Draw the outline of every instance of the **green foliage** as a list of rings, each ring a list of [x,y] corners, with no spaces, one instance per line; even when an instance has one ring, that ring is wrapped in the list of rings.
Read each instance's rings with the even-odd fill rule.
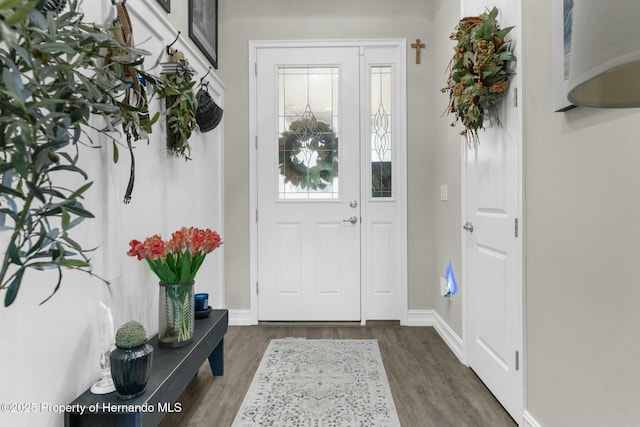
[[[184,59],[180,64],[183,68],[182,72],[166,74],[163,81],[154,80],[157,93],[160,98],[165,100],[166,106],[167,140],[167,147],[170,154],[177,157],[181,157],[186,160],[190,160],[190,148],[188,141],[192,133],[197,128],[196,115],[197,103],[195,98],[194,91],[195,81],[191,81],[191,72],[183,70],[190,68]]]
[[[195,277],[207,254],[199,252],[192,256],[188,251],[182,251],[177,253],[171,253],[167,254],[166,259],[146,259],[151,269],[163,283],[171,284],[188,283],[195,281]]]
[[[118,348],[131,348],[139,346],[143,344],[147,341],[147,337],[146,332],[142,324],[132,320],[122,325],[116,332],[115,343]]]
[[[509,63],[517,59],[509,49],[509,43],[504,40],[513,27],[501,29],[497,22],[498,9],[494,7],[491,11],[476,17],[463,18],[449,38],[457,41],[454,55],[450,63],[450,72],[446,87],[441,90],[449,95],[448,113],[455,113],[455,120],[452,126],[458,121],[462,122],[464,129],[461,133],[466,138],[468,145],[476,145],[478,141],[478,129],[483,129],[486,119],[500,123],[495,106],[505,95],[512,74],[508,69]]]
[[[85,219],[95,216],[83,205],[84,195],[93,183],[85,182],[77,188],[60,186],[60,182],[88,181],[88,175],[79,165],[80,144],[92,143],[85,130],[92,127],[90,121],[91,115],[103,115],[108,123],[118,118],[142,129],[149,129],[153,121],[144,119],[147,108],[146,100],[139,100],[133,105],[124,102],[123,95],[132,85],[117,70],[127,66],[139,67],[146,52],[121,46],[106,29],[84,22],[76,0],[70,0],[69,8],[57,16],[51,12],[44,14],[40,11],[44,0],[5,0],[0,2],[0,183],[0,231],[11,231],[0,272],[0,290],[6,290],[4,303],[7,307],[14,302],[27,269],[54,269],[59,275],[52,294],[60,288],[63,268],[92,272],[86,250],[71,237],[71,231]],[[109,67],[101,67],[107,51],[111,54]]]

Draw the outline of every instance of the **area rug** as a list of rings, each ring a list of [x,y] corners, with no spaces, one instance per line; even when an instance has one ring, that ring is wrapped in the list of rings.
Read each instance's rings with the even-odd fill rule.
[[[272,426],[277,427],[352,427],[400,426],[397,414],[376,340],[311,340],[294,338],[271,340],[232,427]]]

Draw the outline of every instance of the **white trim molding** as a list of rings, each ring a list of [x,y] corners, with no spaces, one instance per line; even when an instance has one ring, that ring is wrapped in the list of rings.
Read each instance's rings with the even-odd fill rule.
[[[433,327],[446,344],[461,362],[466,365],[462,357],[463,351],[463,344],[462,340],[435,310],[408,310],[406,316],[407,319],[406,326],[411,327]],[[257,325],[258,321],[254,321],[253,314],[251,309],[229,309],[229,326],[248,326]],[[534,424],[530,427],[539,427]]]
[[[523,418],[523,422],[522,426],[525,427],[542,427],[533,417],[526,409],[524,412]]]
[[[407,326],[424,326],[433,327],[447,345],[460,361],[462,363],[466,365],[463,349],[463,341],[435,310],[408,310],[407,314]]]
[[[258,322],[253,322],[252,315],[252,311],[249,309],[229,309],[229,319],[228,326],[247,326],[256,325]]]

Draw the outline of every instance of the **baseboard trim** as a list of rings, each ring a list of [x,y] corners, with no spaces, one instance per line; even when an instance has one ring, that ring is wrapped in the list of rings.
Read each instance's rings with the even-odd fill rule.
[[[234,309],[229,309],[229,326],[246,326],[255,325],[252,321],[252,310]]]
[[[533,417],[527,410],[525,410],[523,418],[523,427],[542,427]]]
[[[407,326],[428,326],[433,327],[450,349],[463,364],[466,364],[464,360],[463,341],[451,328],[435,310],[408,310]]]
[[[433,327],[460,361],[464,363],[463,341],[451,328],[437,312],[433,310],[409,310],[407,314],[407,326],[424,326]],[[249,309],[229,309],[229,326],[249,326],[255,324],[252,319],[252,311]],[[530,427],[540,427],[534,424]]]

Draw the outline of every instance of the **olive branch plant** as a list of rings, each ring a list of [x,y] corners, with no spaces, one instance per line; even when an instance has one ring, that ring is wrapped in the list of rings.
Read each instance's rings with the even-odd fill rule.
[[[50,298],[60,287],[64,268],[82,271],[93,275],[88,254],[92,249],[85,249],[73,237],[74,230],[83,220],[95,217],[83,204],[85,194],[92,184],[87,172],[81,168],[80,154],[87,147],[95,147],[90,130],[107,133],[107,129],[97,128],[94,118],[102,115],[108,124],[120,120],[148,131],[157,118],[148,119],[147,102],[126,102],[123,95],[132,85],[119,71],[120,67],[134,67],[144,76],[139,69],[147,52],[125,46],[117,41],[109,29],[85,21],[77,0],[70,0],[66,11],[43,11],[45,0],[0,0],[0,231],[9,233],[8,239],[0,235],[1,243],[6,245],[0,270],[0,290],[5,290],[4,305],[9,307],[15,300],[27,270],[56,269],[58,278]],[[74,182],[81,178],[83,183],[77,188],[62,186],[60,182]],[[102,67],[108,52],[110,57],[108,66]]]

